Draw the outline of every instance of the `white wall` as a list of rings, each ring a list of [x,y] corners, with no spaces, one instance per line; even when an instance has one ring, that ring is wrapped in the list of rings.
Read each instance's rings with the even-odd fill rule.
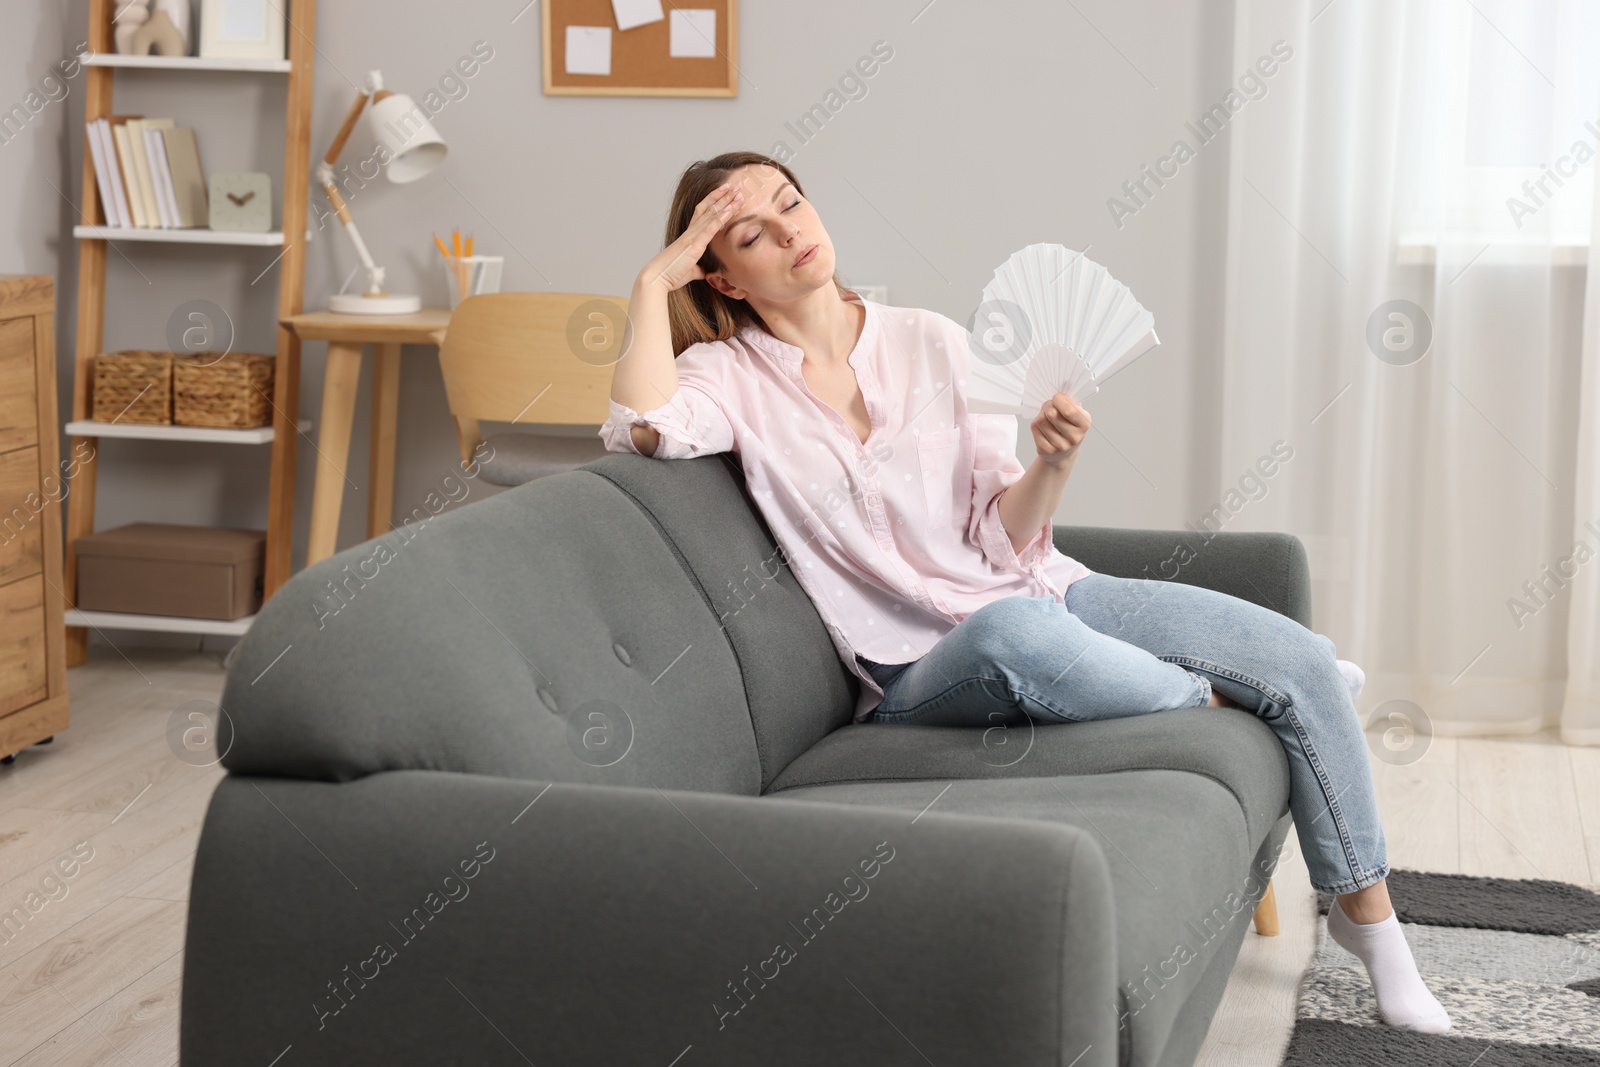
[[[687,163],[738,147],[770,151],[783,140],[839,251],[840,273],[850,282],[887,284],[890,304],[930,307],[966,323],[993,268],[1021,245],[1046,240],[1088,249],[1154,311],[1162,343],[1090,402],[1095,425],[1056,519],[1068,523],[1176,528],[1203,512],[1218,495],[1215,451],[1203,426],[1215,407],[1228,135],[1211,143],[1119,228],[1106,204],[1171,146],[1230,86],[1231,7],[1222,0],[964,4],[952,2],[745,4],[740,11],[740,94],[736,99],[548,97],[541,93],[540,6],[520,0],[443,4],[412,0],[348,0],[320,5],[312,154],[324,152],[367,69],[381,67],[390,87],[421,97],[482,41],[494,55],[434,119],[451,148],[443,170],[409,187],[376,180],[351,199],[360,224],[392,287],[443,304],[444,282],[430,236],[458,227],[507,259],[504,289],[627,293],[636,272],[658,248],[674,179]],[[172,313],[187,300],[206,299],[225,307],[239,331],[235,349],[271,352],[275,294],[274,251],[118,243],[109,256],[105,348],[162,345]],[[70,240],[71,211],[42,180],[47,176],[76,199],[83,111],[81,78],[66,102],[43,111],[24,141],[0,147],[0,268],[57,272],[63,330],[59,369],[64,416],[70,399],[76,248]],[[104,441],[97,527],[142,519],[264,527],[267,450]],[[281,181],[282,81],[262,75],[119,72],[115,111],[170,116],[197,127],[205,170],[266,170]],[[409,512],[458,460],[433,350],[405,349],[394,503]],[[87,2],[41,3],[0,41],[0,101],[9,101],[85,37]],[[333,223],[314,233],[307,255],[306,306],[321,307],[357,261]],[[807,144],[786,127],[823,100],[879,40],[894,54]],[[340,546],[364,538],[370,371],[363,379],[351,456]],[[294,563],[302,561],[315,450],[301,440]],[[306,346],[300,410],[315,419],[320,404],[323,345]],[[343,157],[353,165],[372,149],[359,131]],[[1021,458],[1033,453],[1024,427]]]
[[[60,195],[77,196],[64,180],[66,115],[73,105],[82,112],[83,77],[64,80],[59,64],[74,57],[74,43],[85,40],[83,33],[68,41],[69,10],[55,3],[26,3],[9,0],[3,10],[4,32],[0,32],[0,273],[56,274],[73,209]]]

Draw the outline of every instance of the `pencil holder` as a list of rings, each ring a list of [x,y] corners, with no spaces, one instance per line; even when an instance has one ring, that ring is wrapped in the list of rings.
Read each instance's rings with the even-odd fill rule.
[[[453,311],[465,297],[499,292],[504,256],[475,256],[444,257],[449,297],[449,306]]]

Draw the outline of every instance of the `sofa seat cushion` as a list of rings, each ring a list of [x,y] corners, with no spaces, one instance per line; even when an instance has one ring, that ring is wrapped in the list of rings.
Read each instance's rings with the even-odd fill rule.
[[[836,730],[779,773],[765,796],[922,810],[1070,823],[1095,835],[1111,871],[1116,907],[1119,988],[1104,1007],[1119,1018],[1120,1063],[1158,1065],[1174,1028],[1190,1026],[1181,1009],[1220,950],[1235,953],[1271,870],[1256,870],[1263,845],[1288,811],[1288,760],[1274,732],[1252,714],[1239,709],[1206,707],[1094,722],[973,728],[861,723]]]
[[[1035,778],[1143,769],[1184,771],[1208,777],[1232,794],[1246,821],[1248,846],[1253,854],[1288,808],[1288,760],[1274,732],[1251,713],[1238,709],[1208,707],[1172,710],[1149,715],[1080,723],[961,728],[872,723],[851,724],[832,732],[781,770],[766,792],[775,793],[797,787],[858,781]]]
[[[610,454],[597,437],[570,437],[534,434],[529,432],[510,431],[489,435],[485,440],[492,453],[480,463],[482,477],[486,482],[503,486],[517,486],[548,475],[575,469]]]
[[[901,809],[913,820],[921,811],[1067,823],[1093,834],[1110,869],[1114,902],[1117,990],[1104,990],[1104,1003],[1091,1007],[1116,1014],[1120,1063],[1150,1067],[1164,1062],[1167,1044],[1213,960],[1220,960],[1224,975],[1232,966],[1241,939],[1271,873],[1250,870],[1255,852],[1238,799],[1218,781],[1194,772],[1171,770],[1124,770],[1092,774],[1000,779],[949,779],[862,781],[797,787],[766,795],[775,802],[787,798]],[[1009,878],[1007,871],[991,871],[996,882]],[[1070,957],[1079,947],[1069,944],[1062,949]],[[893,733],[906,727],[883,727]]]

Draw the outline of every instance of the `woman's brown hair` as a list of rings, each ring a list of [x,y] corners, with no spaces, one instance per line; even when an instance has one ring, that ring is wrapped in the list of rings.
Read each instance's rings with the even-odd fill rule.
[[[695,279],[668,294],[668,312],[674,357],[696,343],[727,339],[748,324],[767,330],[759,315],[745,300],[726,297],[703,279]],[[691,164],[681,175],[668,216],[664,246],[670,246],[687,229],[697,205],[734,172],[749,165],[766,165],[776,168],[804,196],[804,191],[796,175],[784,164],[764,154],[750,151],[733,151]],[[697,264],[709,274],[723,268],[709,244]],[[836,272],[832,280],[841,294],[853,292],[841,283]]]

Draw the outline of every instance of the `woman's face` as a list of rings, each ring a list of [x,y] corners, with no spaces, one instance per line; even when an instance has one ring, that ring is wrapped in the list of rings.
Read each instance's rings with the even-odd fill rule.
[[[732,299],[748,299],[754,304],[788,304],[830,283],[836,266],[831,241],[812,205],[780,171],[768,164],[747,165],[729,176],[729,181],[744,187],[744,197],[730,221],[712,238],[709,246],[723,267],[707,276],[707,282]]]

